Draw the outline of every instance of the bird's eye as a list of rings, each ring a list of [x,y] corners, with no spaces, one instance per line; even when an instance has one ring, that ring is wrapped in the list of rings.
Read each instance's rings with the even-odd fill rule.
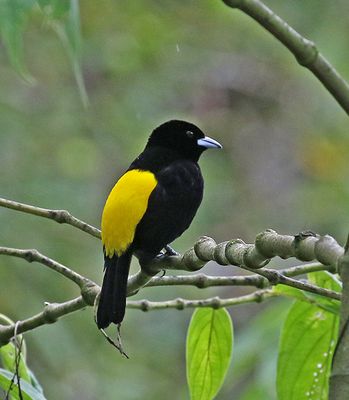
[[[186,131],[186,133],[187,137],[192,138],[194,137],[194,133],[191,131]]]

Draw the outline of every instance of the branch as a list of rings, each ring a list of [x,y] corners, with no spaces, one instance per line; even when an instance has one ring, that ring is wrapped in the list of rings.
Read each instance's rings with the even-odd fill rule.
[[[214,287],[221,286],[253,286],[257,288],[265,288],[270,286],[270,282],[265,277],[256,274],[247,276],[209,276],[202,273],[192,275],[162,276],[156,276],[152,278],[146,283],[144,287],[163,286],[194,286],[201,289],[214,286]],[[308,264],[300,265],[278,270],[278,273],[286,277],[292,277],[302,275],[313,272],[328,270],[329,268],[319,263],[310,263]]]
[[[128,287],[129,292],[136,293],[143,285],[156,286],[162,286],[166,284],[190,284],[199,287],[230,285],[250,285],[259,288],[280,283],[332,298],[339,299],[341,294],[300,281],[290,278],[310,272],[322,270],[336,271],[338,260],[343,254],[344,250],[334,239],[329,236],[320,237],[309,233],[305,233],[294,236],[280,235],[270,229],[256,236],[255,244],[245,244],[242,240],[238,239],[218,244],[212,239],[208,237],[203,237],[190,249],[181,256],[168,256],[158,257],[149,264],[146,269],[139,272],[129,278]],[[94,282],[76,273],[65,266],[43,255],[36,250],[25,250],[0,247],[0,254],[14,256],[23,258],[29,262],[36,261],[60,273],[77,284],[81,291],[81,296],[76,299],[59,304],[48,304],[42,313],[17,323],[19,334],[47,323],[52,323],[58,318],[89,305],[93,306],[100,289]],[[284,258],[295,257],[303,261],[308,261],[316,259],[323,264],[315,263],[297,266],[278,271],[270,269],[262,269],[252,276],[224,277],[208,277],[202,274],[191,276],[163,277],[152,277],[161,269],[175,269],[193,271],[200,269],[208,260],[213,260],[222,265],[236,265],[244,269],[253,271],[264,267],[274,255]],[[206,304],[204,300],[186,300],[190,307],[216,306],[220,304],[229,305],[239,304],[239,298],[222,300],[219,304],[210,298]],[[7,326],[0,325],[0,343],[6,343],[13,335],[15,324]],[[242,297],[244,302],[259,301],[261,290]],[[154,305],[154,309],[156,308],[178,307],[178,300],[173,300],[159,305]],[[131,308],[137,308],[136,303],[129,302]],[[266,288],[267,297],[272,297]]]
[[[302,36],[277,15],[262,2],[259,0],[223,0],[226,5],[232,8],[238,8],[255,20],[267,30],[291,51],[299,64],[309,69],[320,81],[337,101],[344,110],[349,114],[349,85],[337,71],[329,62],[318,50],[315,44]]]
[[[18,321],[14,324],[8,325],[0,325],[0,346],[1,346],[9,342],[11,338],[15,336],[15,328],[17,334],[23,333],[27,331],[32,330],[38,327],[46,324],[50,324],[56,322],[58,318],[71,313],[80,309],[84,308],[87,304],[82,296],[63,303],[46,303],[43,311],[38,314],[31,317],[22,321]]]
[[[38,262],[59,273],[75,283],[83,290],[86,285],[96,285],[95,283],[79,274],[69,268],[46,256],[42,254],[35,249],[21,249],[4,247],[0,247],[0,254],[5,255],[12,256],[25,259],[28,263],[34,262]]]
[[[270,289],[263,289],[250,294],[233,298],[226,299],[222,299],[218,297],[196,300],[189,300],[181,298],[177,298],[177,299],[159,302],[145,300],[145,299],[137,301],[127,301],[127,307],[131,309],[138,309],[142,311],[149,311],[163,309],[173,309],[182,310],[187,308],[210,307],[217,309],[219,308],[232,306],[255,302],[259,303],[268,298],[280,296],[280,294]]]
[[[346,252],[340,261],[339,268],[340,275],[343,283],[343,299],[341,305],[339,335],[338,342],[334,354],[332,364],[332,370],[330,378],[329,397],[330,400],[345,399],[349,398],[349,361],[348,357],[349,339],[349,251],[348,253],[349,237],[346,246]]]
[[[209,261],[214,261],[222,266],[232,265],[252,270],[260,269],[269,263],[272,258],[277,256],[284,259],[293,257],[301,261],[311,261],[316,260],[325,266],[331,272],[336,272],[338,260],[344,253],[344,249],[329,235],[321,236],[308,232],[304,232],[294,236],[288,235],[281,235],[270,229],[267,230],[257,235],[254,244],[246,244],[240,239],[235,239],[217,244],[211,237],[203,236],[197,241],[193,247],[180,256],[170,256],[154,259],[147,267],[144,273],[148,272],[150,281],[152,275],[164,269],[172,269],[190,271],[196,271],[200,269]]]
[[[100,230],[90,225],[85,222],[78,219],[65,210],[56,210],[41,208],[1,198],[0,197],[0,206],[3,207],[34,215],[50,219],[55,221],[61,224],[65,223],[70,225],[87,233],[97,238],[100,238]]]

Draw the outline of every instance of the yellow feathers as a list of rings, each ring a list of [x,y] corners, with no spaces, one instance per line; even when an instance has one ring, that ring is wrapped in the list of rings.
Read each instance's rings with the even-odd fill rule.
[[[136,170],[132,170],[125,173],[118,181],[113,188],[108,197],[103,211],[101,227],[102,233],[102,241],[107,256],[112,257],[115,253],[119,256],[125,251],[132,242],[134,238],[136,228],[143,216],[147,208],[149,196],[154,189],[157,183],[154,174],[148,171]]]

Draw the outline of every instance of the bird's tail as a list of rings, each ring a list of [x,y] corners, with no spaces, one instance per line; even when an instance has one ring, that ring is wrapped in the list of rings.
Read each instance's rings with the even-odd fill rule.
[[[105,255],[105,270],[101,292],[97,312],[97,325],[99,329],[108,327],[110,323],[118,324],[122,322],[125,314],[128,275],[132,256],[132,250],[129,248],[125,253],[118,257],[115,253],[111,258]]]

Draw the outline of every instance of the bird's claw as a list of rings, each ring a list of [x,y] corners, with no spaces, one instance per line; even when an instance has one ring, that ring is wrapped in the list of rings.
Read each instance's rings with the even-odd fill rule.
[[[169,245],[166,245],[164,249],[165,249],[165,253],[164,254],[168,256],[179,256],[180,254]]]

